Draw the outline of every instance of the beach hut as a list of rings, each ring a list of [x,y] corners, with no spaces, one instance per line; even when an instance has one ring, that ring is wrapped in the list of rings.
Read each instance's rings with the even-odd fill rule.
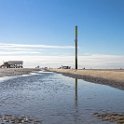
[[[23,61],[6,61],[8,62],[4,62],[2,66],[1,64],[1,68],[23,68]]]
[[[64,69],[71,69],[71,66],[62,66],[59,68]]]

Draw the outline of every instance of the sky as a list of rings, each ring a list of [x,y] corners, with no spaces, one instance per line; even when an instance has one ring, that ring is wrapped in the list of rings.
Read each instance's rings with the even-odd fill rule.
[[[79,67],[82,68],[84,67],[89,68],[124,68],[124,0],[0,0],[0,65],[3,61],[14,60],[24,60],[24,67],[34,67],[38,65],[42,66],[54,67],[58,67],[62,65],[69,65],[74,66],[74,29],[77,24],[78,28],[78,43]]]

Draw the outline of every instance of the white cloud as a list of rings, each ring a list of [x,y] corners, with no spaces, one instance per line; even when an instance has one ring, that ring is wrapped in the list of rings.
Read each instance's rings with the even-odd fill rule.
[[[39,54],[40,52],[35,51],[37,52],[34,51],[30,51],[29,53],[26,51],[21,51],[23,52],[17,51],[5,51],[7,52],[3,51],[5,52],[0,52],[0,55],[15,55],[13,54],[20,55],[25,55],[29,54],[27,55],[32,54]]]
[[[42,54],[45,49],[59,49],[57,50],[64,49],[72,49],[75,47],[71,46],[62,46],[48,45],[39,45],[41,44],[37,45],[23,44],[12,44],[4,43],[0,43],[0,55],[18,55],[19,53],[19,55],[23,54],[21,55],[28,54],[26,55],[30,54],[34,55],[35,53],[35,55]]]
[[[30,49],[39,48],[43,49],[41,48],[48,49],[72,49],[75,47],[73,46],[64,46],[60,45],[62,46],[54,45],[46,45],[36,44],[38,45],[34,44],[30,45],[31,44],[12,44],[4,43],[0,43],[0,47],[2,48],[6,48],[4,49],[9,48],[21,48],[24,49],[22,48]]]
[[[23,60],[24,62],[24,66],[27,67],[34,67],[38,65],[43,66],[54,67],[58,67],[62,65],[69,65],[73,67],[74,67],[74,56],[68,56],[64,49],[72,49],[73,51],[74,47],[72,46],[63,46],[39,45],[32,45],[18,44],[14,44],[0,43],[0,64],[4,63],[3,62],[3,61],[14,60]],[[97,54],[83,53],[83,55],[79,56],[78,63],[79,61],[79,67],[82,68],[84,67],[89,68],[124,68],[124,56],[120,55],[111,55]],[[55,49],[60,50],[61,48],[61,55],[62,55],[66,54],[66,55],[66,56],[59,56],[60,53],[57,54],[59,55],[53,56],[48,56],[50,51],[51,52],[57,55],[56,50],[47,51],[49,50],[43,51],[45,49]],[[45,53],[44,57],[43,54],[43,53]]]
[[[37,55],[37,56],[28,55],[24,56],[20,55],[21,56],[0,56],[1,60],[0,63],[1,65],[4,59],[4,61],[13,60],[23,60],[24,62],[24,66],[27,67],[34,67],[38,65],[43,66],[54,67],[58,67],[62,65],[72,65],[70,66],[74,67],[74,56],[41,56]],[[124,56],[114,55],[105,55],[93,54],[95,55],[79,56],[79,67],[82,68],[84,67],[89,68],[124,68]]]

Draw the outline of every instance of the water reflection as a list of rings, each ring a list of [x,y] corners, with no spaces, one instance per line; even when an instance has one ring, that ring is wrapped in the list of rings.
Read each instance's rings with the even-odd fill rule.
[[[78,106],[78,80],[79,79],[75,78],[75,108],[79,107]]]
[[[79,113],[78,112],[78,80],[79,79],[75,78],[75,111],[74,118],[75,124],[78,124]]]

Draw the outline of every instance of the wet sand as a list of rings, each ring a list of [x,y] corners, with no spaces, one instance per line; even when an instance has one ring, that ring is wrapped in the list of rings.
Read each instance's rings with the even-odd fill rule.
[[[60,73],[65,75],[80,79],[83,79],[87,81],[97,83],[111,86],[116,88],[123,89],[124,91],[124,70],[82,70],[66,69],[49,69],[49,71]]]
[[[95,116],[100,119],[104,121],[108,121],[117,123],[118,124],[124,124],[124,114],[123,113],[119,114],[115,113],[94,113]]]
[[[21,116],[17,117],[19,116],[9,115],[0,115],[0,120],[1,124],[40,124],[43,122],[37,119],[32,118],[25,116]]]
[[[7,76],[12,76],[19,75],[28,74],[33,72],[40,71],[40,69],[28,68],[0,68],[0,77]]]

